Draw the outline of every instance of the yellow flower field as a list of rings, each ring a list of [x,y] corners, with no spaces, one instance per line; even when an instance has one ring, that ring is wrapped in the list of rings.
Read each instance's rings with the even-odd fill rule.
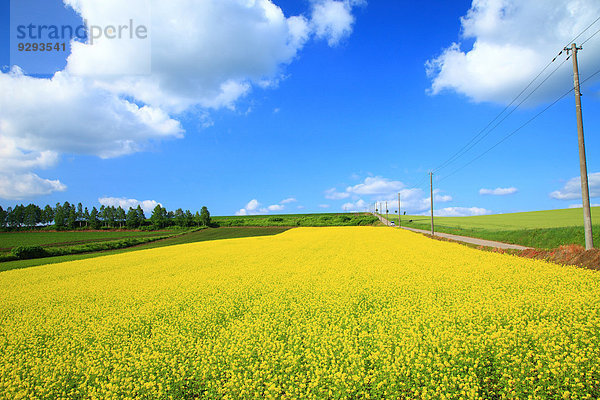
[[[277,236],[217,241],[155,249],[0,273],[0,398],[233,398],[465,398],[599,398],[600,390],[600,275],[594,272],[475,250],[456,244],[434,241],[413,233],[383,228],[354,227],[346,228],[299,228]]]

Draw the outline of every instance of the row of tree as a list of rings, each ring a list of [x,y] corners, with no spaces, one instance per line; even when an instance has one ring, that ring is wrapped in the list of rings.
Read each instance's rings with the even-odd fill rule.
[[[146,226],[158,229],[174,226],[184,227],[205,226],[210,226],[210,214],[207,207],[202,207],[201,211],[194,214],[188,210],[178,209],[174,211],[169,211],[158,204],[153,211],[151,217],[147,219],[142,209],[139,205],[126,211],[122,207],[106,206],[102,205],[99,209],[92,207],[91,211],[80,203],[76,205],[65,201],[64,205],[59,203],[54,207],[47,205],[43,208],[33,204],[10,207],[5,211],[0,205],[0,228],[4,229],[33,228],[43,226],[53,226],[58,229],[66,229],[87,228],[91,229],[110,228],[124,228],[135,229]]]

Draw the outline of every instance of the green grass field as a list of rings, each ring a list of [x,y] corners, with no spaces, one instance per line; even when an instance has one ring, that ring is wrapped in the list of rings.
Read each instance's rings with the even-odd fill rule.
[[[580,207],[579,209],[567,209],[529,212],[466,217],[435,217],[434,220],[437,225],[441,226],[466,229],[471,229],[478,228],[490,230],[512,230],[529,229],[552,228],[583,226],[583,212]],[[413,220],[413,223],[429,224],[429,217],[425,216],[402,216],[403,221]],[[600,207],[595,207],[591,209],[593,222],[600,223]],[[398,222],[398,215],[390,215],[389,219]]]
[[[0,263],[0,272],[16,269],[20,269],[42,265],[92,258],[109,254],[119,254],[128,252],[169,246],[190,243],[206,241],[250,237],[275,235],[284,232],[290,228],[278,227],[243,227],[229,228],[210,229],[206,229],[158,241],[124,249],[115,250],[73,255],[26,260],[14,261]],[[73,232],[61,232],[67,234]]]
[[[468,217],[434,217],[436,231],[527,246],[531,247],[548,249],[570,244],[585,245],[582,209],[565,209],[556,210]],[[402,225],[418,229],[430,230],[430,218],[425,216],[402,216]],[[600,222],[600,207],[594,207],[592,211],[592,219],[594,223]],[[594,225],[594,235],[596,246],[600,245],[600,225]],[[389,220],[398,223],[398,215],[389,216]]]
[[[297,226],[310,227],[335,226],[357,226],[372,225],[378,222],[377,218],[373,217],[372,215],[363,213],[359,214],[346,213],[344,214],[308,214],[286,215],[275,215],[267,216],[263,215],[255,216],[235,216],[213,217],[212,222],[220,226],[280,226],[293,227]]]
[[[8,252],[11,248],[19,246],[32,246],[55,247],[60,247],[68,245],[75,245],[125,239],[130,238],[141,238],[167,235],[173,233],[168,231],[67,231],[63,232],[59,231],[41,231],[37,232],[0,232],[0,252]]]

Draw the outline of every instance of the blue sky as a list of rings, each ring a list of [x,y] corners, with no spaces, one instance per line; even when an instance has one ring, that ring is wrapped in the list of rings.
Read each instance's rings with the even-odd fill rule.
[[[303,16],[306,29],[290,54],[276,46],[271,55],[259,41],[231,67],[220,62],[216,73],[211,63],[225,52],[244,52],[234,31],[228,39],[211,37],[210,31],[199,29],[200,43],[216,41],[214,57],[194,56],[157,67],[156,54],[169,55],[170,49],[158,47],[163,38],[153,9],[153,73],[160,73],[164,83],[188,73],[190,82],[218,79],[241,82],[227,102],[211,91],[213,86],[201,84],[193,91],[142,92],[111,89],[94,97],[99,83],[108,87],[119,79],[89,76],[68,84],[51,75],[32,75],[28,81],[4,68],[0,85],[4,98],[0,103],[0,135],[6,166],[0,173],[0,206],[31,202],[43,204],[67,201],[99,206],[99,202],[156,201],[169,208],[199,209],[205,204],[215,216],[250,213],[338,212],[346,209],[362,209],[376,200],[391,200],[399,190],[406,195],[409,214],[427,212],[428,171],[436,168],[486,126],[564,45],[600,15],[600,8],[594,1],[582,2],[571,28],[566,20],[531,19],[527,2],[500,0],[490,2],[448,1],[272,1],[286,17]],[[571,64],[569,60],[523,105],[473,150],[434,177],[440,215],[461,215],[566,208],[581,202],[572,179],[579,175],[575,106],[572,94],[485,156],[449,178],[443,178],[490,147],[572,87]],[[584,86],[584,112],[589,168],[594,204],[600,203],[600,89],[597,78]],[[109,93],[140,108],[150,104],[161,122],[149,127],[98,120],[94,110]],[[579,56],[582,79],[600,69],[600,34],[588,41]],[[9,66],[9,1],[2,0],[0,65]],[[238,9],[240,2],[230,1],[231,7],[209,9],[237,26],[253,28]],[[58,107],[52,97],[59,90],[90,90],[90,95]],[[536,7],[553,16],[572,1],[540,1]],[[80,19],[73,10],[60,7],[52,17],[59,23]],[[85,132],[92,125],[114,129],[109,140],[99,139],[104,130]],[[122,128],[133,149],[115,148]],[[63,121],[76,121],[77,131],[72,141]],[[480,194],[481,189],[504,189],[504,195]],[[600,21],[581,37],[583,41],[600,28]],[[211,64],[194,69],[185,67],[190,62]],[[41,115],[51,115],[37,125],[31,122]],[[438,65],[428,76],[426,63]],[[41,86],[56,79],[52,90]],[[5,94],[12,90],[20,93],[14,99]],[[82,51],[79,60],[93,57]],[[248,69],[239,62],[248,59]],[[565,59],[561,57],[548,72]]]

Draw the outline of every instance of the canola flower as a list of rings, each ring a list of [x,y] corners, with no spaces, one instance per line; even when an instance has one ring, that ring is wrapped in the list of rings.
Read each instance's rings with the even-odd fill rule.
[[[298,228],[277,236],[217,241],[162,248],[0,273],[0,398],[21,399],[141,399],[216,398],[341,399],[360,398],[482,399],[497,398],[532,399],[584,399],[600,397],[600,274],[590,271],[475,250],[456,244],[434,241],[412,233],[384,228],[354,227],[346,228]]]

